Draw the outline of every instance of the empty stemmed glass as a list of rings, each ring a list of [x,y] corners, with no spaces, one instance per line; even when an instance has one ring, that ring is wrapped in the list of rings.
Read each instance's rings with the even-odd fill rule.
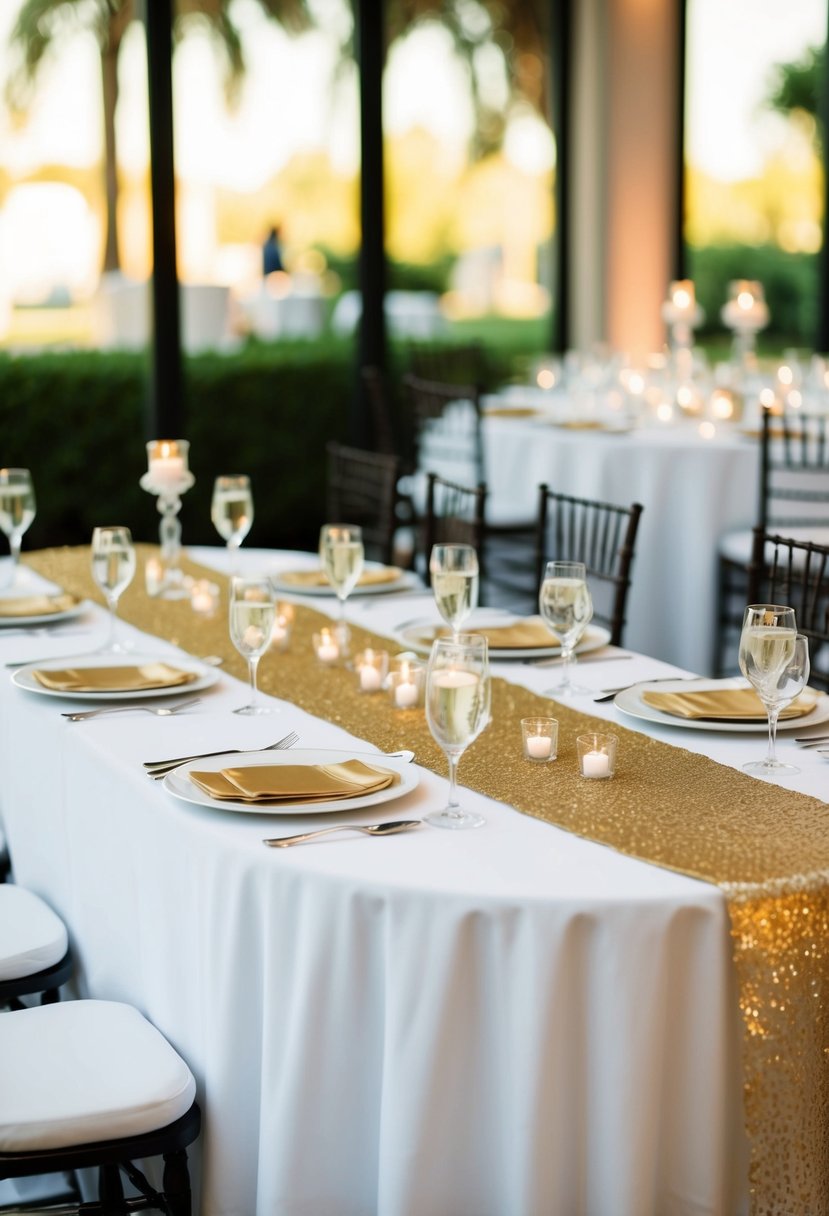
[[[275,599],[270,581],[266,578],[248,578],[234,577],[231,581],[229,624],[231,640],[238,651],[248,662],[251,699],[249,703],[234,710],[237,714],[258,715],[276,712],[272,707],[262,702],[257,685],[257,671],[260,658],[270,645],[275,616]]]
[[[93,579],[104,595],[109,609],[110,619],[108,639],[101,648],[101,652],[118,653],[128,650],[126,646],[117,641],[116,630],[117,607],[120,596],[133,580],[136,567],[136,556],[130,531],[127,527],[119,526],[94,527],[91,548],[91,559]]]
[[[321,529],[319,543],[319,555],[322,567],[337,597],[339,605],[339,617],[336,630],[341,653],[344,657],[348,653],[349,631],[345,619],[345,603],[348,596],[356,585],[362,572],[364,563],[364,551],[361,527],[349,524],[326,524]]]
[[[215,479],[211,505],[211,519],[215,528],[226,543],[227,551],[231,559],[231,573],[235,572],[235,554],[250,530],[254,516],[252,494],[250,480],[247,475],[222,475]]]
[[[480,635],[462,634],[450,639],[438,639],[433,643],[426,676],[426,716],[431,733],[448,758],[450,785],[447,806],[441,811],[428,814],[423,818],[435,826],[453,829],[476,828],[486,821],[481,815],[462,810],[458,804],[456,778],[458,762],[462,754],[489,722],[490,700],[487,640]]]
[[[9,540],[12,563],[12,570],[9,582],[12,587],[20,581],[19,570],[19,561],[22,537],[31,524],[35,516],[36,506],[31,475],[29,469],[17,468],[0,469],[0,528]]]
[[[808,639],[797,634],[794,609],[780,605],[763,604],[748,606],[745,610],[739,646],[739,665],[743,674],[755,689],[764,705],[768,718],[768,751],[765,759],[744,764],[743,770],[762,776],[794,774],[800,770],[776,759],[776,732],[779,713],[807,684],[809,671]]]
[[[431,584],[437,608],[441,616],[451,628],[455,639],[459,634],[460,627],[477,606],[479,590],[479,566],[477,554],[473,546],[466,544],[437,544],[432,547],[429,565]]]
[[[561,682],[547,691],[560,694],[582,694],[590,691],[573,684],[571,680],[571,670],[575,660],[574,651],[593,615],[592,599],[587,585],[585,564],[579,562],[561,561],[552,561],[547,563],[539,594],[539,607],[542,616],[561,643]]]

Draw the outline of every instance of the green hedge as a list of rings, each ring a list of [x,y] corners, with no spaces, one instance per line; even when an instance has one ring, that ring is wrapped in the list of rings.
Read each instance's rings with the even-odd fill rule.
[[[248,472],[253,480],[256,516],[249,545],[300,547],[313,546],[324,511],[325,440],[346,437],[353,389],[353,359],[350,347],[328,344],[323,350],[316,346],[255,347],[233,356],[205,355],[185,361],[185,414],[196,486],[184,497],[181,516],[185,540],[194,543],[218,543],[208,515],[213,478],[223,472]],[[143,356],[127,354],[63,353],[36,356],[0,357],[0,462],[7,466],[23,466],[32,469],[38,505],[37,517],[24,541],[24,547],[86,543],[95,524],[126,523],[138,540],[156,539],[158,518],[154,500],[138,484],[145,467],[147,364]]]
[[[758,280],[763,286],[770,313],[770,324],[761,337],[765,344],[772,343],[778,348],[785,346],[813,346],[817,332],[818,318],[819,271],[817,254],[790,254],[776,246],[723,245],[688,249],[688,275],[694,280],[697,298],[707,314],[702,334],[724,333],[720,315],[727,298],[728,282],[738,279]]]

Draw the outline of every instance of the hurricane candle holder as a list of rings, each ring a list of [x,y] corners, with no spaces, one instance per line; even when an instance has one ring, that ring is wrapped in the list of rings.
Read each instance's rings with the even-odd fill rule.
[[[355,654],[353,664],[358,680],[360,692],[369,693],[379,692],[383,687],[388,671],[388,655],[387,651],[368,648]]]
[[[752,371],[756,360],[755,350],[757,333],[768,325],[770,318],[769,310],[765,301],[763,287],[758,281],[736,280],[729,284],[729,298],[722,310],[721,317],[725,326],[731,330],[733,335],[732,358],[741,371]]]
[[[181,506],[181,496],[194,485],[195,479],[188,468],[189,440],[152,440],[147,443],[148,470],[140,480],[141,488],[157,497],[157,508],[162,517],[159,528],[161,559],[163,570],[155,595],[167,599],[185,599],[189,594],[180,566],[181,544],[181,526],[178,516]]]

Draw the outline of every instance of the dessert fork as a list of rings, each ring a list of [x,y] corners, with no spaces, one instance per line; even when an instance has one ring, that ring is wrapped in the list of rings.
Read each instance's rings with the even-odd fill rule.
[[[125,712],[134,712],[141,711],[164,717],[173,715],[201,702],[198,698],[168,706],[155,707],[140,705],[134,705],[111,707],[104,707],[87,711],[65,712],[60,715],[73,722],[82,721],[104,715]]]
[[[175,768],[190,761],[205,759],[224,754],[241,754],[271,750],[281,750],[289,748],[299,741],[299,735],[294,731],[290,731],[287,735],[268,746],[243,749],[230,749],[226,748],[211,752],[178,757],[166,760],[150,762],[144,762],[144,768],[151,777],[159,779]]]

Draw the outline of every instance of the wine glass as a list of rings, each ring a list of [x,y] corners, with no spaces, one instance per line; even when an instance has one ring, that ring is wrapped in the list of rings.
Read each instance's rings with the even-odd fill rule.
[[[229,624],[231,640],[239,653],[248,660],[251,699],[249,703],[234,710],[237,714],[258,715],[276,712],[272,707],[262,702],[257,686],[257,671],[259,660],[270,645],[275,616],[275,599],[270,581],[266,578],[248,578],[234,577],[231,581],[229,613]]]
[[[561,645],[562,672],[561,681],[548,692],[563,694],[584,694],[590,691],[571,683],[571,669],[575,662],[574,649],[592,618],[593,612],[592,600],[586,580],[586,570],[583,562],[551,561],[547,563],[539,594],[539,604],[541,615],[560,641]]]
[[[477,606],[479,589],[479,567],[477,553],[470,544],[437,544],[432,547],[429,565],[431,584],[439,613],[452,630],[454,638],[459,635],[460,626]]]
[[[337,597],[339,605],[339,616],[336,632],[342,655],[347,655],[349,631],[345,621],[345,601],[358,581],[364,565],[364,551],[361,527],[349,524],[326,524],[321,529],[319,543],[319,554],[322,567]]]
[[[9,540],[12,563],[12,570],[9,582],[12,587],[19,582],[19,561],[22,537],[31,524],[35,516],[36,506],[31,475],[29,469],[15,468],[0,469],[0,528]]]
[[[809,674],[808,642],[803,635],[797,635],[794,609],[785,606],[763,604],[748,606],[745,610],[739,645],[739,665],[743,674],[756,690],[766,710],[768,718],[768,752],[765,759],[744,764],[743,770],[763,776],[798,773],[796,767],[777,760],[775,748],[777,724],[780,710],[792,701],[805,685]]]
[[[211,519],[214,526],[226,544],[228,554],[231,558],[231,569],[235,571],[235,554],[250,530],[254,516],[252,494],[250,480],[247,475],[222,475],[215,479],[211,505]]]
[[[118,653],[126,651],[127,647],[118,641],[116,635],[116,620],[118,599],[134,578],[136,567],[136,556],[130,530],[122,526],[94,527],[91,545],[91,559],[93,579],[104,594],[110,613],[109,637],[101,648],[101,652]]]
[[[446,755],[448,761],[450,786],[447,805],[444,810],[424,816],[427,821],[435,826],[452,829],[475,828],[486,822],[481,815],[461,810],[458,803],[456,785],[457,765],[462,754],[489,722],[489,676],[487,642],[483,636],[472,634],[461,634],[452,638],[438,639],[433,642],[426,677],[426,717],[431,733]]]

